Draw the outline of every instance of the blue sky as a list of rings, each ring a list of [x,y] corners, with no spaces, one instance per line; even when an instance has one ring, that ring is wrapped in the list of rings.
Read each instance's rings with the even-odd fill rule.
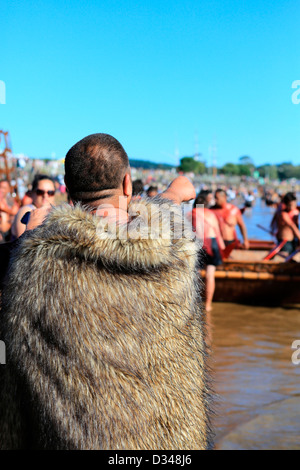
[[[241,155],[250,155],[256,164],[290,161],[300,165],[300,105],[292,104],[292,82],[300,80],[299,29],[300,5],[299,0],[197,0],[154,0],[150,2],[129,0],[91,1],[84,2],[75,0],[20,1],[10,0],[3,3],[1,10],[1,40],[0,79],[6,83],[6,105],[0,105],[0,129],[9,130],[14,152],[35,156],[49,156],[53,153],[62,158],[73,144],[88,134],[102,131],[111,134],[121,142],[131,158],[177,163],[178,157],[201,152],[207,164],[211,163],[211,147],[215,141],[217,149],[217,163],[236,162]]]

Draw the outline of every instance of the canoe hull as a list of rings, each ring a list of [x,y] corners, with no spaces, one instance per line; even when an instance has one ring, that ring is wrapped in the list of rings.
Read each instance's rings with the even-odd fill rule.
[[[216,279],[216,288],[214,297],[214,301],[239,303],[251,305],[258,305],[277,306],[289,304],[300,304],[300,281],[290,281],[268,280],[255,280],[243,279],[237,280],[223,278],[225,279]]]
[[[294,262],[285,263],[279,258],[275,261],[261,261],[265,254],[261,252],[242,252],[238,250],[233,253],[232,260],[226,260],[223,265],[218,267],[215,274],[216,280],[216,288],[214,297],[214,301],[241,303],[251,305],[263,305],[276,306],[288,304],[300,304],[300,263]],[[255,262],[247,261],[252,258],[256,258]],[[205,278],[205,271],[202,271],[203,278]]]

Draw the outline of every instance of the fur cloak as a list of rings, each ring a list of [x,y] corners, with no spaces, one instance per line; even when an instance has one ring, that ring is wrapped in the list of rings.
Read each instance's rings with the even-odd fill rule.
[[[65,205],[54,208],[43,225],[28,233],[15,251],[3,295],[2,334],[7,350],[7,364],[0,366],[1,380],[0,403],[0,449],[99,449],[126,450],[207,449],[209,433],[209,396],[206,376],[205,351],[199,282],[196,267],[198,246],[191,232],[184,237],[173,239],[182,222],[180,207],[174,210],[171,224],[167,223],[166,201],[156,197],[156,202],[148,200],[135,203],[135,216],[129,224],[118,227],[116,236],[110,236],[110,224],[99,223],[99,218],[80,206],[72,207]],[[160,236],[147,236],[147,219],[158,224]]]

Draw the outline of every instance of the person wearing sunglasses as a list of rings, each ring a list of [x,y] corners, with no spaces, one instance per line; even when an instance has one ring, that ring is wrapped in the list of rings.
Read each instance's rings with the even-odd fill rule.
[[[26,223],[28,222],[30,213],[33,210],[41,208],[45,206],[49,206],[54,204],[55,196],[55,186],[53,181],[50,176],[44,175],[36,175],[33,182],[32,187],[32,204],[26,205],[21,208],[18,212],[13,223],[11,231],[12,231],[12,240],[19,238],[24,232],[26,228]]]

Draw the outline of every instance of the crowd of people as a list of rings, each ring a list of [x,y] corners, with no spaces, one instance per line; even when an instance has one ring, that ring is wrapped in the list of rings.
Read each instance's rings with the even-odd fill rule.
[[[27,225],[21,222],[24,215],[47,204],[54,204],[55,200],[55,195],[56,189],[54,180],[50,177],[46,175],[41,175],[37,174],[33,181],[31,190],[27,192],[21,202],[17,202],[17,200],[13,198],[10,184],[8,180],[4,180],[0,181],[0,243],[17,239],[24,233],[26,226]]]
[[[205,188],[200,191],[194,200],[193,209],[187,216],[192,225],[197,238],[201,240],[204,249],[199,256],[199,266],[206,269],[206,281],[205,306],[208,313],[212,310],[212,304],[215,287],[215,273],[216,267],[222,265],[224,259],[228,258],[231,252],[235,248],[249,249],[249,243],[246,226],[243,219],[244,209],[252,207],[255,201],[254,191],[250,190],[241,191],[240,200],[244,200],[244,206],[238,209],[236,202],[238,191],[231,187],[214,190]],[[30,213],[36,209],[55,204],[55,195],[57,188],[57,182],[50,176],[38,174],[34,177],[31,189],[27,192],[20,204],[11,196],[11,188],[8,180],[0,180],[0,243],[16,240],[25,232]],[[290,255],[296,251],[299,245],[300,235],[298,219],[299,215],[296,195],[290,192],[281,196],[272,191],[272,203],[277,207],[271,223],[270,232],[277,239],[280,250]],[[152,198],[159,194],[158,186],[145,184],[140,178],[132,182],[132,196],[135,201],[144,198]],[[239,228],[243,241],[240,243],[236,229]],[[270,190],[266,195],[266,201],[269,196]]]
[[[249,249],[249,241],[241,210],[234,203],[234,190],[221,188],[213,191],[204,187],[197,195],[191,181],[180,175],[162,192],[153,184],[146,187],[142,180],[132,181],[128,157],[120,142],[105,134],[94,134],[78,142],[68,151],[65,162],[65,179],[69,202],[55,207],[55,182],[47,175],[37,175],[21,207],[10,196],[9,181],[0,181],[1,247],[0,251],[2,276],[6,275],[3,291],[0,336],[7,346],[7,366],[0,368],[0,449],[7,449],[205,449],[210,447],[210,390],[207,378],[206,355],[207,341],[205,322],[211,309],[215,287],[215,271],[236,247]],[[282,250],[291,253],[299,246],[298,210],[296,195],[289,193],[282,198],[272,221],[272,230],[282,244]],[[185,215],[190,222],[190,234],[181,240],[175,235],[182,224],[181,203],[194,201],[191,211]],[[159,227],[159,237],[150,238],[135,230],[151,218]],[[199,284],[199,270],[206,269],[205,312],[202,308],[202,295]],[[164,219],[172,203],[173,224],[165,224]],[[248,208],[253,205],[253,194],[250,190],[244,198]],[[117,221],[116,237],[110,237],[112,220]],[[238,240],[237,226],[242,234],[242,243]],[[99,221],[105,214],[105,223],[99,225]],[[131,215],[132,202],[135,213]]]

